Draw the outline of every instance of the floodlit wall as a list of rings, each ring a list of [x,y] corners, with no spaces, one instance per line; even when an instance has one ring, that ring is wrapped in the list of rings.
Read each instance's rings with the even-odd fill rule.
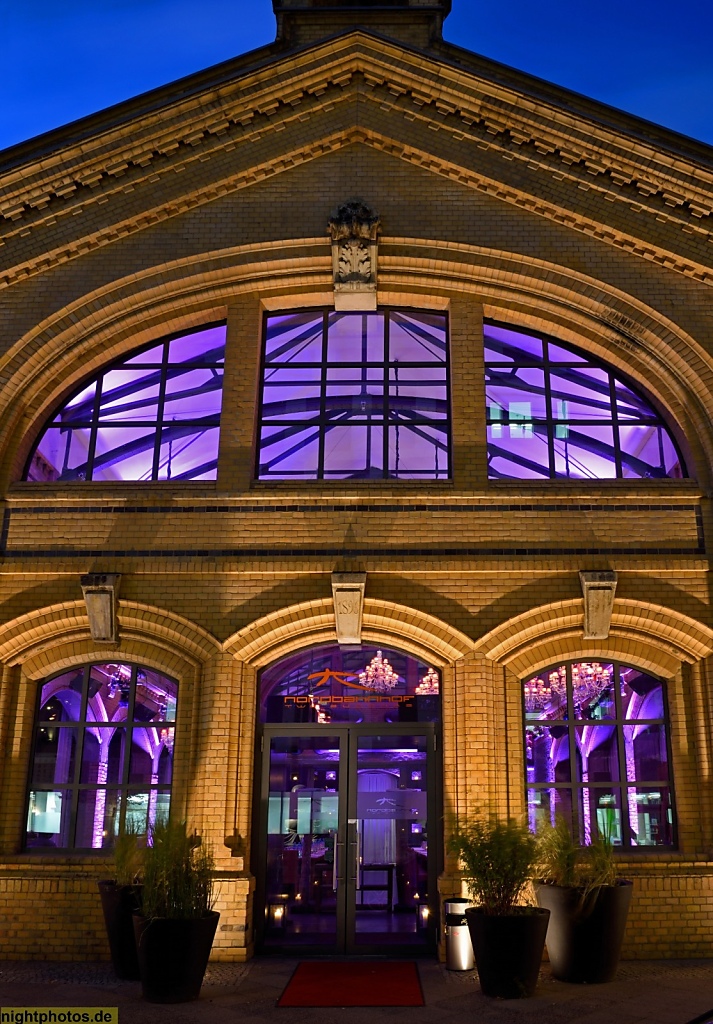
[[[23,852],[22,842],[33,717],[39,680],[67,666],[115,658],[151,666],[180,681],[173,805],[213,844],[218,863],[221,921],[213,957],[238,961],[252,955],[252,866],[250,860],[257,672],[287,651],[335,639],[331,572],[366,572],[365,638],[423,654],[444,672],[444,822],[486,803],[505,815],[525,812],[520,679],[561,659],[619,658],[667,679],[679,849],[638,853],[621,864],[636,882],[625,956],[710,956],[713,940],[713,827],[711,815],[711,629],[708,546],[713,412],[710,280],[694,260],[698,238],[640,203],[621,201],[621,185],[601,170],[553,171],[546,148],[529,156],[537,199],[525,201],[510,177],[516,142],[499,139],[496,124],[468,142],[468,125],[445,103],[354,70],[355,55],[330,42],[331,77],[300,96],[272,107],[264,97],[281,84],[262,79],[257,112],[238,128],[207,130],[108,174],[96,192],[89,181],[9,222],[2,287],[3,327],[0,475],[3,491],[0,657],[4,668],[0,701],[0,900],[4,957],[65,959],[108,957],[94,882],[108,873],[106,857]],[[369,481],[301,484],[254,482],[256,409],[264,312],[333,304],[327,222],[331,209],[357,192],[381,215],[378,300],[385,305],[446,311],[450,326],[453,478],[448,482]],[[585,349],[639,385],[667,414],[689,465],[690,480],[487,481],[482,317],[537,330]],[[226,370],[216,483],[32,484],[19,480],[45,418],[83,378],[138,346],[174,331],[227,320]],[[118,647],[92,643],[78,577],[88,572],[121,572]],[[614,570],[619,577],[609,639],[584,641],[579,570]],[[446,896],[458,888],[457,865],[448,860],[439,888]],[[67,140],[64,161],[70,166],[79,151]],[[395,48],[383,43],[382,62],[394,61]]]

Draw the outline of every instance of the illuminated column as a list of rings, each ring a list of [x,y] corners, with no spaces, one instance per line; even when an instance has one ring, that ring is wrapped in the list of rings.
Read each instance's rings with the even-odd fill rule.
[[[163,738],[155,744],[152,742],[153,753],[152,757],[151,788],[149,793],[148,816],[148,823],[150,828],[155,823],[157,796],[157,791],[154,787],[159,784],[159,766],[161,754],[164,747],[164,740]],[[156,730],[154,729],[152,734],[156,735]]]
[[[92,833],[92,848],[99,849],[103,847],[105,809],[106,805],[106,785],[108,773],[108,761],[109,739],[105,734],[108,730],[103,729],[99,732],[103,735],[99,742],[99,757],[97,767],[96,781],[98,788],[95,795],[95,803]]]

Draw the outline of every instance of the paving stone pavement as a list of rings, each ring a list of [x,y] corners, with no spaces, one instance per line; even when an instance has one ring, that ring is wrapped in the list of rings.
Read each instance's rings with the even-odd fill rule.
[[[108,963],[0,962],[0,1007],[118,1006],[120,1024],[236,1024],[278,1024],[282,1016],[292,1024],[331,1024],[338,1014],[341,1024],[390,1024],[401,1020],[410,1024],[574,1024],[687,1024],[713,1007],[713,960],[628,961],[621,964],[616,981],[603,986],[574,986],[554,981],[544,965],[535,995],[528,1000],[494,1000],[481,996],[475,972],[450,972],[436,962],[421,959],[419,966],[426,1005],[419,1008],[382,1008],[276,1009],[276,1002],[298,961],[286,958],[261,958],[241,965],[210,964],[198,1002],[166,1006],[143,1002],[139,983],[117,981]]]

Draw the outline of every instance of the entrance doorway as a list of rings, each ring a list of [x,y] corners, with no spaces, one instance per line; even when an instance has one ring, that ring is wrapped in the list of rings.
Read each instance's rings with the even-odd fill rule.
[[[440,851],[438,847],[439,731],[433,712],[440,703],[434,670],[398,652],[387,652],[390,660],[416,662],[411,694],[378,695],[363,683],[351,690],[347,704],[332,684],[328,693],[310,694],[307,705],[296,704],[294,693],[285,694],[262,679],[262,719],[253,862],[256,879],[256,943],[259,951],[348,954],[411,953],[435,949],[437,918],[435,900]],[[340,689],[346,688],[353,674],[345,669],[343,652],[337,649],[342,667],[331,670]],[[279,707],[287,707],[292,721],[273,722]],[[294,722],[295,708],[312,716],[313,721]],[[413,693],[428,672],[429,693]],[[370,650],[363,649],[360,660],[369,663]],[[327,670],[305,674],[323,679]],[[371,659],[386,660],[380,650]],[[336,652],[322,648],[320,655]]]

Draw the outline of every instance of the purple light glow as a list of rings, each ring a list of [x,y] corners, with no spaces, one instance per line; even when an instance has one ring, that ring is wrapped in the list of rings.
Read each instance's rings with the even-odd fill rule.
[[[437,721],[440,717],[440,698],[438,694],[418,695],[420,680],[428,673],[440,683],[440,678],[436,670],[412,657],[396,650],[366,646],[345,648],[335,644],[306,650],[288,656],[262,671],[260,678],[260,721],[265,722],[321,722],[325,724],[343,722]],[[380,654],[393,670],[388,686],[380,687],[378,676],[368,672],[368,667],[378,661]],[[319,713],[327,717],[320,720]]]
[[[665,711],[662,682],[630,666],[593,662],[552,666],[524,682],[526,774],[529,823],[534,832],[542,821],[554,824],[557,814],[564,814],[581,843],[588,844],[598,831],[610,831],[614,842],[625,847],[674,845],[668,752],[668,726]]]
[[[123,816],[143,832],[161,809],[169,809],[177,683],[154,671],[124,663],[100,663],[56,675],[42,686],[31,772],[32,789],[29,797],[26,847],[99,848],[111,846]]]
[[[446,315],[389,311],[374,313],[336,313],[323,311],[267,317],[261,405],[258,478],[263,479],[352,479],[377,478],[448,479],[450,474],[447,327]]]
[[[216,475],[224,357],[225,326],[215,326],[170,339],[133,355],[106,370],[66,401],[40,436],[26,471],[25,480],[37,482],[88,480],[110,482],[150,480],[214,480]]]
[[[617,378],[611,370],[572,348],[489,323],[485,328],[486,387],[489,479],[567,478],[590,479],[682,477],[688,475],[669,431],[651,404]]]

